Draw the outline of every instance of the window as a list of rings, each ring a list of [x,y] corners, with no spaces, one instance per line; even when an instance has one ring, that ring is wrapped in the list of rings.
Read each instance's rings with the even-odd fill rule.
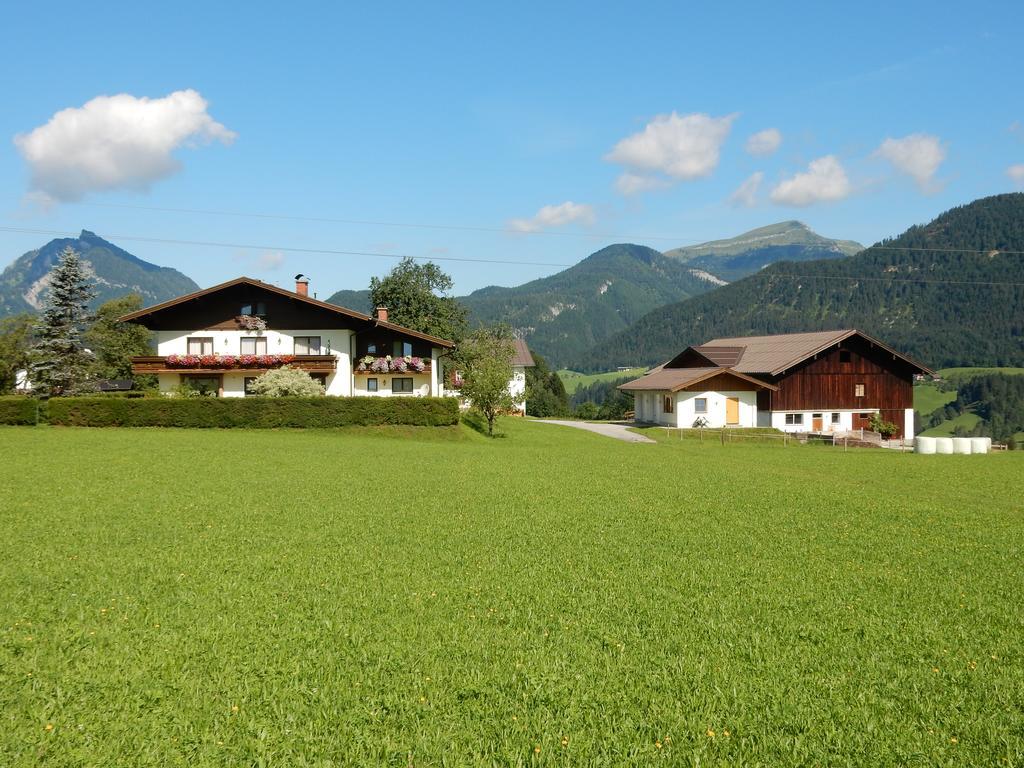
[[[267,355],[267,341],[266,337],[259,337],[247,338],[243,337],[240,341],[240,353],[244,355]]]
[[[413,378],[392,378],[392,391],[395,393],[413,393]]]
[[[855,386],[855,397],[860,398],[865,396],[865,383],[856,383]]]
[[[266,306],[264,302],[257,302],[253,303],[242,305],[240,314],[244,316],[249,315],[254,315],[260,317],[264,317],[266,314]]]
[[[256,381],[258,377],[244,377],[243,382],[243,387],[245,396],[251,396],[254,394],[252,390],[252,386]]]
[[[694,407],[695,413],[702,414],[707,413],[707,398],[696,398],[694,402]]]
[[[323,386],[326,391],[327,385],[327,374],[323,373],[310,373],[309,376]]]
[[[670,395],[665,395],[663,398],[663,411],[666,413],[673,413],[673,397]]]
[[[198,393],[204,397],[218,397],[220,393],[221,383],[221,376],[193,376],[181,375],[181,383],[191,390]]]
[[[187,340],[187,353],[190,355],[214,355],[213,342],[213,337],[189,337]]]
[[[369,378],[366,380],[367,388],[367,392],[378,392],[378,378]]]
[[[369,343],[367,346],[367,354],[377,354],[377,345],[374,343]]]
[[[410,342],[400,341],[396,340],[393,344],[393,357],[412,356],[412,345]]]
[[[831,414],[831,422],[834,424],[839,424],[841,419],[840,413],[835,412]]]
[[[803,425],[803,413],[786,413],[785,416],[785,425]]]
[[[299,355],[320,355],[321,339],[319,336],[298,336],[294,338],[294,354]]]
[[[848,350],[839,350],[839,363],[851,363],[851,352]]]

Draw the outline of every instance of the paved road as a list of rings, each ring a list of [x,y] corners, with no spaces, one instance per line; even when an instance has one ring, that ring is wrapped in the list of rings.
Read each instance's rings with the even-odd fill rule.
[[[551,424],[572,427],[589,431],[615,439],[633,443],[654,443],[655,441],[642,435],[632,432],[626,428],[632,424],[611,422],[599,423],[592,423],[580,421],[558,420],[531,420],[535,423]]]

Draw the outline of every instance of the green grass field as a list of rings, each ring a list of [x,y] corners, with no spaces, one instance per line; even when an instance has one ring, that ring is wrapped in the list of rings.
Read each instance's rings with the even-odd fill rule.
[[[505,419],[504,438],[489,440],[471,430],[231,431],[0,428],[0,766],[550,766],[1021,765],[1024,754],[1024,523],[1020,491],[1024,453],[977,456],[918,456],[885,451],[667,440],[651,429],[656,445],[627,444],[569,428]]]
[[[640,367],[622,371],[614,371],[595,374],[585,374],[565,369],[556,371],[566,390],[571,395],[577,388],[589,386],[599,381],[613,381],[625,377],[638,377],[644,374],[648,368]]]
[[[955,400],[957,396],[956,390],[948,391],[940,390],[936,385],[929,383],[919,383],[913,387],[914,409],[927,418],[936,410]]]
[[[981,367],[961,367],[957,368],[948,368],[939,370],[938,374],[944,378],[953,381],[988,374],[1024,375],[1024,368],[1004,367],[987,368]]]

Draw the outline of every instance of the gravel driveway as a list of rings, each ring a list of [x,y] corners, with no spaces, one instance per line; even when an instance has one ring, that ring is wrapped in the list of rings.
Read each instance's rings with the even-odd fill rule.
[[[626,428],[633,425],[631,423],[615,422],[594,423],[570,420],[531,420],[535,423],[550,424],[571,427],[596,433],[611,438],[633,443],[654,443],[655,441],[642,435],[630,431]]]

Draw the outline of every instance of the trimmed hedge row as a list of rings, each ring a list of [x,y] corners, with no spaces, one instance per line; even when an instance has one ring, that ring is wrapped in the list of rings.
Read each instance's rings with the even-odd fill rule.
[[[66,426],[105,426],[213,428],[272,428],[285,427],[304,428],[389,425],[439,426],[456,425],[460,419],[456,398],[435,398],[324,397],[312,398],[94,398],[56,398],[48,401],[48,420],[51,424]]]
[[[42,405],[34,398],[23,396],[0,397],[0,424],[11,425],[34,425],[39,421],[45,421],[45,412],[41,413],[36,409]]]

